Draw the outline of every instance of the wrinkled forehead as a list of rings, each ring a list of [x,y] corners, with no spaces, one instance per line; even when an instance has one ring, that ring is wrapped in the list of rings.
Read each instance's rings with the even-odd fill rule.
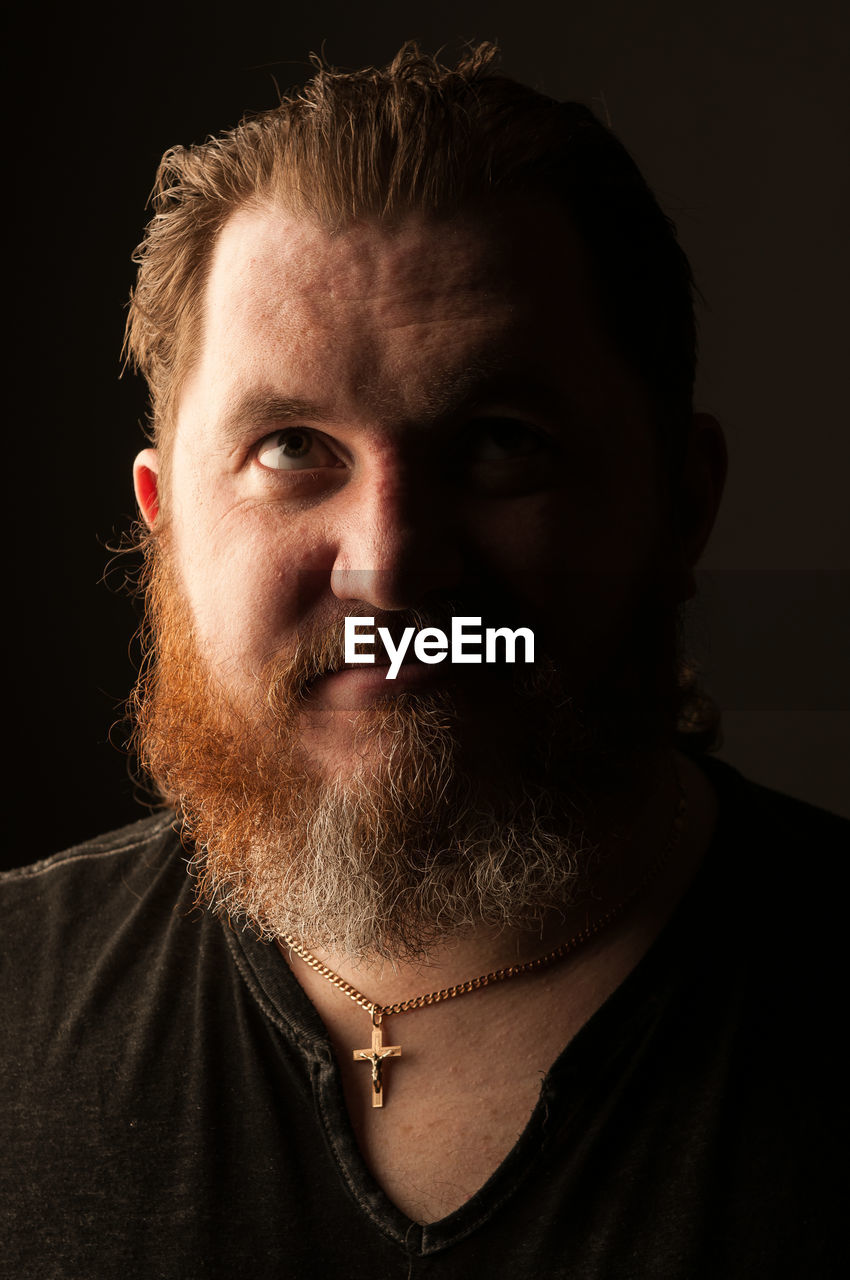
[[[362,302],[367,295],[388,303],[423,302],[437,295],[456,298],[460,306],[467,295],[489,287],[508,272],[519,247],[519,234],[512,238],[500,220],[489,224],[467,216],[437,222],[412,213],[389,224],[373,219],[359,221],[331,231],[274,207],[239,209],[221,229],[212,258],[204,309],[208,321],[225,305],[247,316],[262,315],[270,303],[276,308],[308,308],[316,318],[333,313],[334,308]]]
[[[513,287],[521,291],[541,281],[529,277],[529,268],[540,263],[541,250],[552,258],[552,265],[578,276],[586,273],[585,254],[565,208],[552,201],[505,200],[501,203],[440,218],[412,210],[391,219],[361,218],[332,230],[288,211],[285,206],[270,204],[243,207],[231,215],[219,233],[213,253],[207,291],[207,307],[214,307],[230,281],[256,286],[261,279],[304,297],[332,279],[332,297],[340,301],[359,297],[365,282],[380,296],[397,291],[424,298],[436,289],[459,295],[509,279]],[[421,252],[427,242],[427,257]]]
[[[203,302],[199,358],[186,387],[196,410],[199,393],[228,397],[235,382],[262,381],[277,372],[315,386],[324,379],[348,398],[373,386],[378,394],[401,394],[402,387],[456,375],[485,363],[506,364],[528,347],[538,352],[546,334],[577,349],[598,326],[594,293],[583,248],[562,208],[517,202],[488,214],[470,212],[439,221],[414,212],[389,223],[370,218],[330,231],[277,207],[244,208],[233,214],[220,233],[212,259]]]

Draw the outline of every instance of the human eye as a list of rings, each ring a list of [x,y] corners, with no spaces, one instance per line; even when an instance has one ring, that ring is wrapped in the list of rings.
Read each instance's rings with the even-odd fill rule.
[[[262,467],[272,471],[288,471],[313,470],[330,467],[341,467],[343,463],[321,434],[305,427],[297,426],[278,431],[264,438],[257,449],[257,460]]]
[[[513,497],[551,486],[557,473],[555,442],[549,434],[521,417],[507,414],[492,414],[474,418],[466,424],[462,448],[465,482],[480,494],[496,497]]]
[[[545,448],[545,440],[536,429],[521,419],[504,416],[489,416],[473,420],[470,425],[467,448],[469,459],[473,464],[509,462],[514,459],[530,458]]]

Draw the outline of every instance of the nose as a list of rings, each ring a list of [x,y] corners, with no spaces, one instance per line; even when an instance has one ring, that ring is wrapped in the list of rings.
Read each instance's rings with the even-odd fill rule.
[[[330,588],[339,600],[359,602],[386,611],[408,610],[422,604],[430,595],[447,593],[460,583],[464,570],[459,524],[451,505],[433,491],[418,487],[408,478],[396,474],[375,477],[350,492],[350,501],[340,526]]]

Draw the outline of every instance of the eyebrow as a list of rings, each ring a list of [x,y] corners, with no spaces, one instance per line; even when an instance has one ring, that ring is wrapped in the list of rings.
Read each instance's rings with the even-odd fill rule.
[[[503,361],[483,361],[471,364],[459,373],[437,376],[427,389],[428,417],[435,419],[450,416],[460,410],[475,408],[492,401],[523,401],[536,408],[552,408],[563,399],[563,389],[557,390],[543,371],[528,366],[506,367]]]
[[[273,426],[278,423],[302,422],[306,419],[316,422],[327,422],[332,418],[327,409],[316,403],[297,398],[283,396],[268,390],[251,391],[242,396],[226,412],[216,425],[216,431],[226,444],[237,444],[248,434],[267,425]]]
[[[532,369],[506,370],[502,361],[473,361],[462,370],[437,374],[423,387],[422,426],[428,426],[466,409],[473,409],[492,399],[522,400],[537,409],[550,412],[557,408],[564,409],[563,390],[559,393]],[[226,446],[238,446],[249,435],[264,428],[273,431],[276,424],[332,423],[337,417],[326,405],[300,398],[282,395],[269,388],[259,388],[240,397],[216,424],[216,431]]]

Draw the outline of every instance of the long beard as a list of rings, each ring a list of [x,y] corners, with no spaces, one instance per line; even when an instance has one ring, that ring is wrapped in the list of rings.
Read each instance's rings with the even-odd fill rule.
[[[578,707],[566,693],[554,664],[543,658],[530,678],[502,680],[495,700],[488,684],[466,696],[448,688],[436,694],[404,693],[345,716],[351,732],[351,770],[326,778],[307,759],[301,744],[312,678],[341,663],[339,626],[303,637],[292,654],[274,657],[260,675],[252,705],[238,704],[204,662],[165,547],[149,550],[147,596],[150,651],[133,699],[140,762],[181,818],[199,903],[244,922],[267,940],[290,934],[303,944],[352,958],[423,959],[438,942],[477,925],[533,929],[551,909],[566,908],[586,894],[595,855],[599,803],[617,792],[632,775],[635,754],[664,733],[656,689],[624,710],[620,694]],[[411,615],[398,624],[434,625],[436,618]]]

